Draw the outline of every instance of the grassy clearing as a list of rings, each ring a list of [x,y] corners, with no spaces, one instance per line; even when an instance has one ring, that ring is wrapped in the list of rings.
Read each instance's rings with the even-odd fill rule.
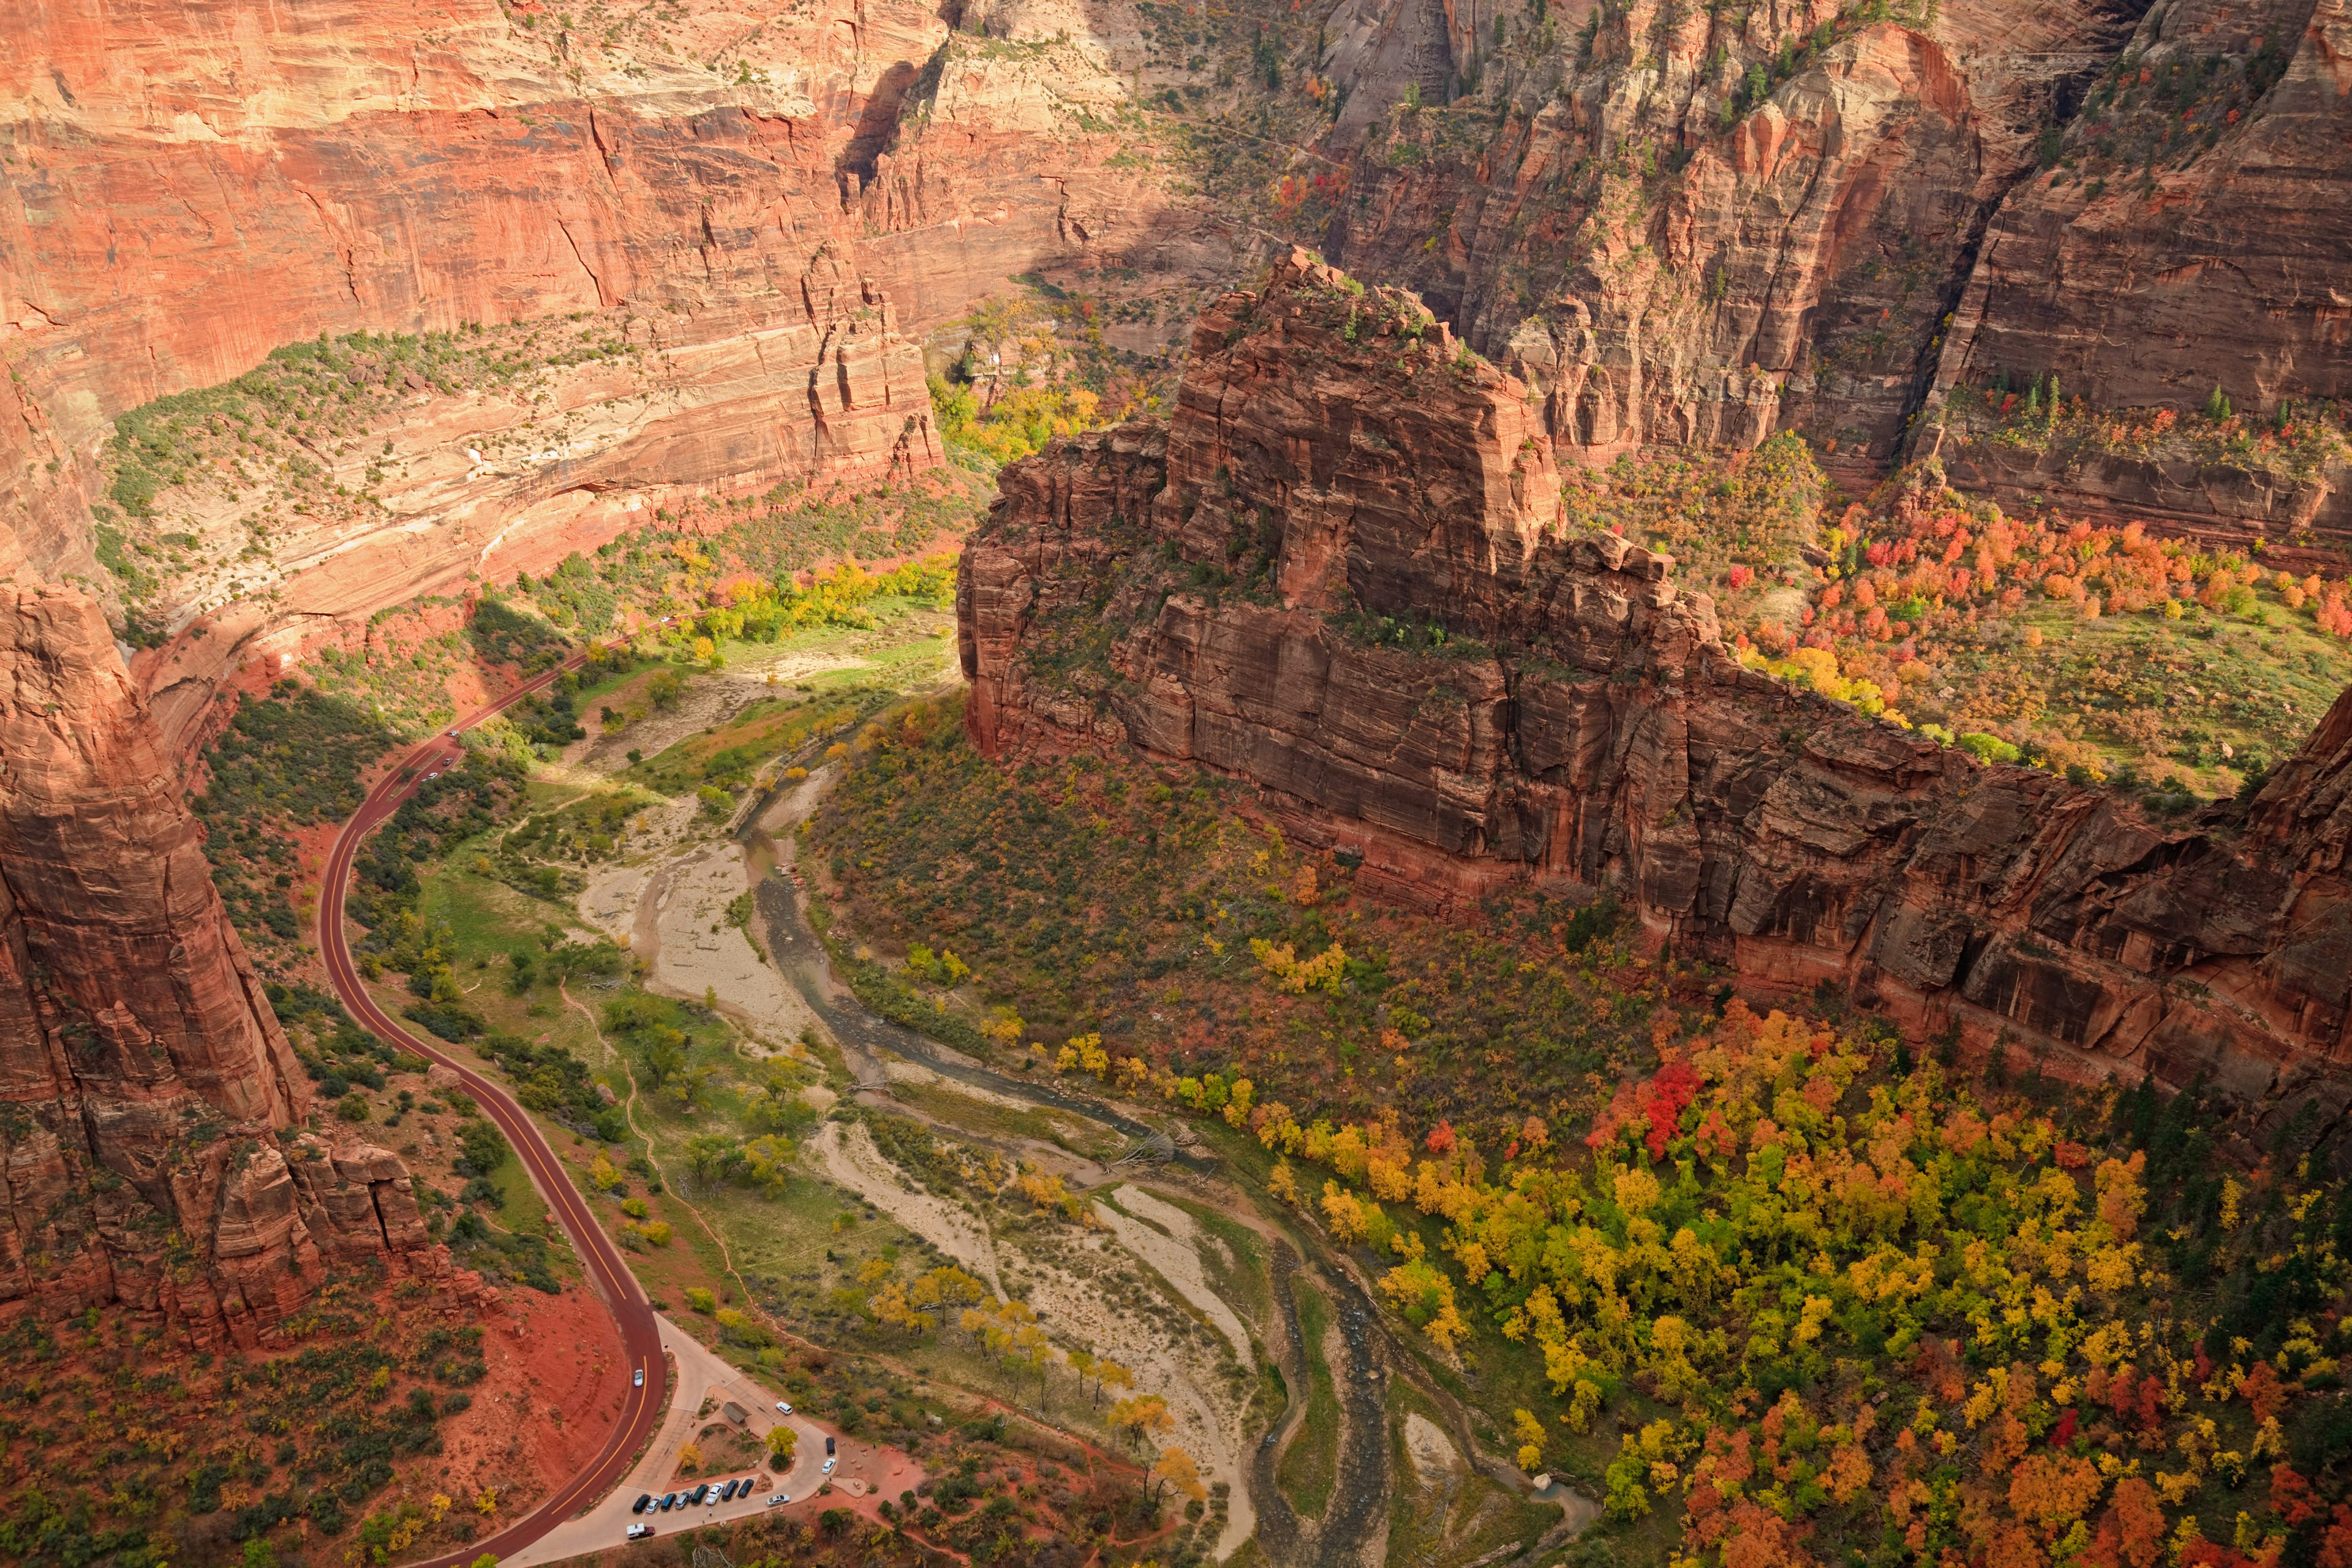
[[[1342,1416],[1324,1345],[1332,1317],[1328,1300],[1317,1288],[1299,1279],[1293,1287],[1307,1372],[1305,1415],[1276,1464],[1276,1483],[1297,1512],[1306,1518],[1320,1518],[1335,1487]]]

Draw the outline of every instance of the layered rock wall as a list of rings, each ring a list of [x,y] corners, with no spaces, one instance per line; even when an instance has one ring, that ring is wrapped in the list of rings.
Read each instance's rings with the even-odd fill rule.
[[[116,1301],[210,1342],[251,1334],[297,1306],[330,1260],[383,1255],[425,1269],[443,1266],[427,1244],[404,1168],[384,1150],[332,1151],[308,1135],[284,1143],[310,1108],[307,1085],[215,889],[168,752],[94,603],[82,593],[33,582],[20,563],[0,588],[0,1311],[34,1307],[49,1313]]]
[[[302,1079],[211,884],[172,759],[240,660],[296,655],[318,628],[611,538],[678,496],[904,478],[940,461],[917,339],[1021,273],[1145,240],[1173,267],[1231,265],[1184,226],[1154,222],[1155,185],[1109,163],[1120,137],[1087,132],[1078,114],[1162,79],[1139,54],[1137,13],[1121,0],[1040,0],[984,20],[1013,49],[952,39],[953,17],[927,4],[660,6],[604,19],[592,35],[546,6],[452,0],[397,10],[351,0],[0,4],[0,331],[12,373],[0,389],[0,1302],[125,1303],[215,1339],[286,1312],[335,1258],[385,1254],[436,1268],[396,1158],[292,1136],[306,1110]],[[546,338],[592,332],[613,348],[524,384],[494,369],[469,385],[410,376],[389,424],[354,432],[320,407],[272,406],[270,425],[301,442],[338,504],[286,508],[229,458],[179,484],[168,522],[109,492],[111,423],[136,405],[237,377],[280,346],[325,335],[461,333],[484,323],[510,331],[518,364]],[[142,528],[202,560],[181,595],[139,607],[173,639],[126,670],[97,603],[67,582],[106,584],[100,530]],[[173,411],[184,422],[227,417],[199,399]]]
[[[1970,0],[1924,7],[1853,6],[1804,0],[1725,10],[1635,4],[1505,14],[1500,26],[1448,32],[1453,101],[1443,109],[1404,43],[1418,0],[1341,7],[1323,66],[1349,93],[1329,144],[1349,153],[1348,195],[1318,241],[1358,274],[1411,286],[1476,344],[1538,386],[1564,460],[1601,461],[1643,443],[1749,447],[1781,428],[1801,431],[1833,467],[1869,479],[1934,436],[1954,389],[2050,374],[2095,407],[2199,407],[2217,383],[2249,414],[2344,395],[2346,304],[2352,289],[2352,91],[2347,0],[2084,0],[2032,7]],[[1943,453],[1956,479],[2222,534],[2347,536],[2352,469],[2283,475],[2263,462],[2068,458],[1993,447]]]
[[[2129,801],[2032,769],[1991,766],[1749,668],[1720,640],[1710,601],[1679,593],[1668,561],[1612,536],[1562,532],[1548,450],[1526,386],[1452,347],[1408,296],[1365,292],[1297,256],[1262,294],[1234,294],[1202,319],[1173,418],[1076,439],[1007,470],[1000,500],[966,552],[958,603],[972,734],[987,752],[1120,742],[1245,778],[1311,839],[1362,852],[1366,874],[1403,895],[1442,904],[1520,877],[1616,892],[1656,937],[1768,988],[1835,984],[1928,1032],[1951,1027],[2078,1075],[2147,1072],[2177,1086],[2210,1071],[2244,1099],[2341,1114],[2352,1060],[2351,694],[2241,821],[2220,809],[2185,829],[2149,823]]]

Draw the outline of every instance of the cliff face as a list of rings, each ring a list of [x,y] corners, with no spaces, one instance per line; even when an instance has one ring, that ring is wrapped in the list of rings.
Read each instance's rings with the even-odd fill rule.
[[[0,1311],[32,1302],[48,1313],[115,1301],[211,1343],[285,1316],[317,1283],[325,1259],[389,1254],[425,1269],[444,1267],[429,1249],[404,1168],[382,1149],[329,1150],[315,1138],[278,1139],[309,1110],[308,1087],[222,907],[159,731],[130,679],[95,604],[78,592],[26,583],[0,586]]]
[[[1521,876],[1617,891],[1654,935],[1770,988],[1832,983],[1929,1032],[1950,1026],[2080,1075],[2143,1070],[2178,1086],[2210,1069],[2242,1098],[2342,1112],[2352,1054],[2352,890],[2344,857],[2352,830],[2352,695],[2263,795],[2249,823],[2159,828],[2116,797],[2032,769],[1991,767],[1746,668],[1720,640],[1710,602],[1678,593],[1667,561],[1616,538],[1560,532],[1548,448],[1522,384],[1456,352],[1406,296],[1362,293],[1297,256],[1261,295],[1232,294],[1202,319],[1173,418],[1070,441],[1007,471],[1000,500],[967,548],[958,605],[972,734],[988,752],[1118,742],[1250,779],[1299,832],[1364,855],[1364,875],[1435,904]]]
[[[303,1081],[210,882],[172,757],[245,659],[298,654],[315,627],[600,543],[679,496],[905,477],[939,462],[918,340],[1019,274],[1150,239],[1171,272],[1232,262],[1191,225],[1160,223],[1155,183],[1110,165],[1120,137],[1082,124],[1087,111],[1173,78],[1142,58],[1139,14],[1122,0],[1051,0],[961,11],[926,5],[668,5],[602,20],[592,36],[544,5],[452,0],[409,11],[351,1],[103,5],[0,4],[0,326],[11,368],[0,399],[0,1304],[121,1302],[215,1340],[282,1316],[335,1257],[393,1253],[410,1268],[438,1269],[396,1157],[291,1135],[307,1109]],[[173,637],[124,672],[104,617],[68,579],[101,582],[100,529],[134,526],[102,455],[115,419],[145,403],[239,377],[282,346],[344,333],[504,335],[472,380],[341,362],[383,391],[364,429],[333,407],[281,403],[263,411],[320,477],[299,506],[192,434],[229,416],[199,398],[161,413],[150,458],[168,493],[172,551],[191,567],[143,611]]]
[[[2352,296],[2352,111],[2345,0],[2083,1],[2029,7],[1969,0],[1923,7],[1774,2],[1730,11],[1662,5],[1572,6],[1468,28],[1433,1],[1400,0],[1375,12],[1387,26],[1337,32],[1325,68],[1351,91],[1333,141],[1350,148],[1349,195],[1318,241],[1356,273],[1411,286],[1482,349],[1538,386],[1562,453],[1591,461],[1645,442],[1748,447],[1781,427],[1802,431],[1832,464],[1872,475],[1934,430],[1955,388],[2051,373],[2094,405],[2198,407],[2217,381],[2248,414],[2345,394],[2344,300]],[[1954,477],[2229,531],[2352,531],[2352,471],[2336,463],[2285,479],[2255,465],[1945,447]],[[1396,108],[1410,85],[1423,107]]]
[[[238,377],[280,346],[349,332],[417,334],[529,325],[516,358],[561,336],[592,334],[611,348],[520,392],[510,378],[413,382],[394,416],[362,432],[307,428],[313,459],[362,509],[269,507],[265,488],[229,469],[242,503],[173,493],[167,530],[222,569],[141,606],[169,633],[205,629],[139,668],[178,734],[239,658],[299,650],[311,628],[484,575],[538,569],[642,522],[678,497],[904,478],[938,463],[919,340],[1019,274],[1146,247],[1171,277],[1231,266],[1231,248],[1194,250],[1198,222],[1165,223],[1156,179],[1105,166],[1122,143],[1088,115],[1171,76],[1146,66],[1136,10],[1114,0],[1000,5],[957,35],[942,8],[919,4],[718,6],[689,0],[579,31],[556,10],[457,0],[413,15],[362,5],[122,6],[0,5],[15,51],[0,74],[0,319],[27,420],[0,420],[0,467],[58,495],[59,524],[23,532],[36,567],[105,580],[92,559],[89,504],[112,505],[100,453],[114,417],[151,400]]]

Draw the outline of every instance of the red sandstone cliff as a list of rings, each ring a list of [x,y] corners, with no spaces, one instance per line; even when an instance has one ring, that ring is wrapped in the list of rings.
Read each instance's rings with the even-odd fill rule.
[[[1133,8],[1102,2],[999,5],[987,40],[952,37],[951,17],[928,4],[648,7],[583,36],[563,12],[462,0],[394,11],[356,1],[0,4],[0,330],[11,369],[0,402],[0,1300],[58,1308],[115,1300],[216,1338],[283,1314],[332,1257],[389,1252],[436,1268],[396,1157],[285,1136],[305,1111],[303,1080],[212,887],[171,759],[236,661],[299,652],[313,627],[594,545],[680,495],[898,477],[939,462],[918,339],[1037,266],[1181,241],[1153,181],[1108,165],[1120,139],[1087,131],[1082,114],[1169,77],[1144,60]],[[97,603],[65,582],[104,583],[92,538],[110,422],[142,403],[237,377],[279,346],[328,334],[457,332],[482,322],[509,332],[518,363],[542,339],[593,335],[608,348],[520,383],[500,373],[458,385],[408,378],[368,428],[336,427],[316,409],[276,408],[338,504],[288,506],[228,460],[173,484],[168,520],[113,522],[171,534],[191,570],[149,613],[177,637],[126,673]]]
[[[109,421],[148,400],[236,377],[279,346],[340,332],[416,333],[521,323],[552,336],[593,331],[617,350],[525,386],[417,384],[379,427],[306,432],[330,482],[369,501],[357,509],[288,508],[237,475],[240,500],[175,492],[147,533],[171,533],[200,566],[142,612],[171,632],[206,627],[142,667],[168,731],[183,731],[237,658],[300,650],[313,627],[489,574],[537,569],[644,521],[675,497],[901,477],[940,461],[921,365],[921,336],[1036,268],[1168,248],[1197,226],[1166,222],[1160,177],[1106,166],[1122,143],[1086,117],[1171,76],[1147,62],[1138,14],[1118,0],[998,5],[974,38],[929,4],[660,6],[581,33],[557,10],[451,0],[397,14],[353,1],[113,6],[0,5],[0,321],[25,418],[0,420],[0,484],[56,493],[55,518],[22,537],[38,569],[108,581],[92,561],[89,502],[101,501]],[[1229,250],[1176,255],[1166,275],[1231,266]]]
[[[2095,405],[2197,407],[2218,382],[2248,414],[2346,394],[2345,301],[2352,296],[2352,15],[2344,0],[2080,0],[2034,6],[1971,0],[1919,7],[1784,0],[1732,10],[1658,5],[1551,6],[1549,23],[1510,11],[1492,30],[1430,0],[1344,6],[1325,66],[1351,92],[1330,144],[1349,153],[1348,198],[1311,238],[1358,274],[1412,287],[1481,348],[1536,384],[1564,456],[1602,458],[1643,442],[1749,447],[1780,428],[1800,429],[1837,465],[1874,475],[1928,431],[1956,385],[2052,373]],[[2250,462],[2203,464],[2175,457],[2079,461],[2007,445],[1955,450],[1943,456],[1962,481],[2098,501],[2225,531],[2352,531],[2352,469],[2281,475]],[[1424,107],[1397,107],[1410,84]]]
[[[1833,983],[1928,1031],[1951,1026],[2080,1075],[2144,1070],[2177,1085],[2208,1070],[2242,1098],[2342,1111],[2352,1074],[2352,693],[2239,824],[2219,810],[2188,828],[2158,827],[2122,799],[2029,768],[1992,767],[1746,668],[1719,639],[1710,601],[1679,594],[1666,560],[1613,537],[1562,534],[1548,448],[1522,384],[1458,353],[1406,295],[1364,292],[1297,257],[1262,294],[1232,294],[1202,319],[1173,418],[1076,439],[1008,470],[990,521],[968,542],[958,604],[972,733],[986,751],[1119,742],[1246,778],[1313,839],[1361,850],[1367,875],[1433,902],[1519,876],[1617,891],[1654,935],[1771,988]]]
[[[284,1141],[310,1107],[307,1085],[218,898],[160,731],[132,684],[96,605],[81,593],[33,582],[19,562],[1,563],[0,626],[0,1304],[37,1302],[47,1313],[114,1301],[210,1342],[285,1316],[318,1283],[324,1259],[388,1254],[436,1268],[403,1166],[386,1150],[331,1149],[309,1135]]]

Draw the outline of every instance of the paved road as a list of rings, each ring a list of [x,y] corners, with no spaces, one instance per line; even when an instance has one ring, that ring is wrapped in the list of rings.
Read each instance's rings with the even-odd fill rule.
[[[638,1282],[530,1119],[502,1089],[446,1056],[436,1041],[413,1034],[376,1004],[361,979],[349,950],[343,915],[348,884],[359,847],[367,835],[396,812],[425,773],[459,759],[457,731],[478,724],[546,687],[585,656],[576,656],[470,714],[415,751],[378,784],[335,839],[323,877],[318,922],[320,949],[339,997],[357,1019],[386,1042],[455,1069],[462,1087],[503,1132],[560,1224],[620,1329],[627,1371],[643,1370],[646,1383],[625,1392],[620,1420],[603,1449],[585,1468],[561,1484],[530,1512],[490,1536],[415,1568],[457,1568],[487,1552],[502,1559],[521,1552],[604,1494],[629,1471],[633,1455],[661,1423],[666,1367],[660,1324]]]

